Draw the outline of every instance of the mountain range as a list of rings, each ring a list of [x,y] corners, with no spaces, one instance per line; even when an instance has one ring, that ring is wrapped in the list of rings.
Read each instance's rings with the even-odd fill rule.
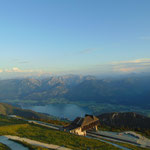
[[[150,76],[140,76],[128,77],[117,79],[99,79],[95,77],[91,76],[65,75],[67,76],[55,76],[47,78],[41,79],[32,78],[18,79],[0,80],[0,101],[5,102],[9,101],[13,103],[16,99],[20,101],[25,100],[36,101],[40,103],[44,101],[49,101],[52,99],[64,99],[70,102],[78,102],[85,103],[89,102],[94,103],[104,103],[131,106],[138,106],[146,108],[150,108]]]

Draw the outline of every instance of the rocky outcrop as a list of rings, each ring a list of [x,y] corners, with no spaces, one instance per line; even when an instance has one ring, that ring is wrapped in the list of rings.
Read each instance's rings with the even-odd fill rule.
[[[150,129],[150,118],[133,112],[129,112],[119,113],[115,112],[113,113],[106,113],[98,116],[98,117],[100,120],[101,125],[103,126],[107,126],[115,128],[120,128],[135,129],[139,129],[137,128],[144,129]]]

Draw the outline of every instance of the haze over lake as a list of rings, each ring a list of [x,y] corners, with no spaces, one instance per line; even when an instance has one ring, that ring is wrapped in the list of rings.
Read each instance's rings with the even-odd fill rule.
[[[91,111],[87,108],[78,106],[74,104],[48,104],[50,105],[40,106],[24,106],[21,108],[25,109],[29,109],[37,112],[44,113],[54,116],[62,118],[67,118],[71,120],[72,120],[79,116],[79,117],[83,117],[86,114],[91,114]]]

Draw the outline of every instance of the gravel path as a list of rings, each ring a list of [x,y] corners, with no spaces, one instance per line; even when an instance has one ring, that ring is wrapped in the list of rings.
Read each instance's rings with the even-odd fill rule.
[[[20,144],[17,143],[8,139],[8,137],[4,136],[0,136],[0,143],[2,143],[9,147],[11,150],[29,150],[29,149]]]
[[[22,138],[17,136],[5,135],[6,136],[2,136],[8,139],[17,140],[22,142],[26,142],[32,145],[39,146],[41,147],[54,149],[61,150],[71,150],[71,149],[56,145],[50,144],[48,144],[40,142],[33,140],[28,139],[26,138]],[[11,149],[14,150],[29,150],[27,149]]]
[[[95,136],[97,135],[93,136],[94,135],[91,136],[90,137],[90,133],[87,137],[93,139],[99,140],[100,141],[114,146],[123,150],[131,150],[131,149],[124,147],[114,143],[104,140],[100,139],[99,136]]]
[[[147,137],[141,136],[141,135],[136,133],[132,131],[120,132],[121,133],[117,132],[101,131],[96,132],[97,135],[103,136],[118,140],[130,143],[132,144],[132,143],[137,145],[141,147],[150,148],[150,139],[145,138]]]

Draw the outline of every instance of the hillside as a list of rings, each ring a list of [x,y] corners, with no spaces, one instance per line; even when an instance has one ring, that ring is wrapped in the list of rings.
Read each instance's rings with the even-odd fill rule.
[[[150,106],[150,100],[149,102],[150,96],[150,78],[149,76],[147,77],[139,77],[127,78],[115,80],[108,79],[106,80],[92,80],[84,81],[71,89],[66,95],[66,97],[70,100],[75,100],[85,102],[91,102],[93,101],[99,103],[119,104],[124,105],[140,106],[141,107],[143,106],[149,108]]]
[[[117,130],[118,131],[122,131],[127,130],[125,131],[131,130],[139,132],[149,137],[150,137],[150,118],[133,112],[129,112],[119,113],[116,112],[112,113],[107,113],[99,115],[98,117],[100,120],[101,128],[105,128],[105,129],[113,131]]]
[[[32,124],[11,118],[11,119],[6,116],[1,116],[0,114],[0,136],[6,135],[10,135],[22,137],[37,141],[44,143],[50,144],[59,145],[63,147],[71,148],[73,150],[77,150],[93,149],[100,148],[106,150],[108,149],[113,150],[119,150],[119,148],[116,148],[116,147],[106,143],[98,141],[99,140],[92,139],[85,137],[79,136],[65,132],[61,131],[59,131],[44,127],[37,125]],[[31,149],[38,150],[43,148],[33,148]],[[30,144],[24,143],[22,143],[28,146],[26,147],[32,147],[28,145]],[[0,143],[0,147],[5,147],[1,145]]]
[[[50,117],[46,115],[39,113],[29,110],[25,110],[17,107],[15,107],[11,105],[3,103],[0,103],[0,114],[3,115],[16,115],[24,118],[31,119],[50,119]]]
[[[3,114],[6,114],[4,115],[0,115],[0,136],[5,135],[12,135],[26,138],[44,143],[48,143],[58,145],[62,145],[69,148],[74,149],[81,149],[81,150],[89,148],[92,149],[98,148],[105,149],[110,149],[114,150],[119,148],[114,147],[111,145],[104,142],[93,139],[72,134],[58,130],[45,127],[40,124],[36,124],[30,123],[26,121],[15,118],[8,117],[7,115],[12,114],[14,114],[15,110],[15,109],[19,109],[10,105],[6,104],[0,104],[0,110],[3,110]],[[134,113],[113,113],[109,114],[103,114],[98,116],[100,120],[100,130],[104,130],[102,129],[113,131],[118,130],[116,131],[121,131],[134,130],[139,132],[142,134],[149,136],[150,134],[148,134],[150,130],[150,118]],[[132,148],[139,150],[145,149],[143,148],[137,147],[129,144],[123,146],[127,147]],[[36,113],[28,111],[28,115],[29,113],[32,120],[33,113]],[[33,146],[26,143],[22,144],[28,147],[33,147]],[[20,111],[23,112],[15,115],[22,115],[22,113],[26,113],[25,111],[20,109]],[[60,125],[65,124],[59,120],[58,125]],[[47,122],[51,123],[52,124],[57,122],[52,122],[48,119]],[[120,145],[123,143],[118,143],[116,144]],[[43,121],[46,121],[46,120],[43,119]],[[32,149],[36,149],[35,147]],[[36,115],[38,114],[39,115],[37,112]]]
[[[150,103],[149,101],[150,97],[150,75],[145,76],[137,77],[139,76],[120,78],[122,79],[105,79],[101,80],[91,76],[77,76],[71,75],[69,76],[58,76],[48,78],[40,79],[33,78],[31,79],[18,79],[4,80],[0,80],[0,101],[3,102],[16,103],[14,102],[21,103],[26,102],[26,103],[30,102],[35,103],[42,104],[50,103],[53,99],[53,102],[62,101],[70,102],[75,103],[73,102],[84,103],[100,103],[98,104],[104,103],[116,105],[135,106],[150,109]]]
[[[117,128],[121,128],[136,129],[140,128],[145,129],[150,129],[150,118],[133,112],[129,112],[121,113],[113,112],[115,113],[107,113],[99,115],[98,118],[100,119],[101,125],[105,126],[109,126]]]

